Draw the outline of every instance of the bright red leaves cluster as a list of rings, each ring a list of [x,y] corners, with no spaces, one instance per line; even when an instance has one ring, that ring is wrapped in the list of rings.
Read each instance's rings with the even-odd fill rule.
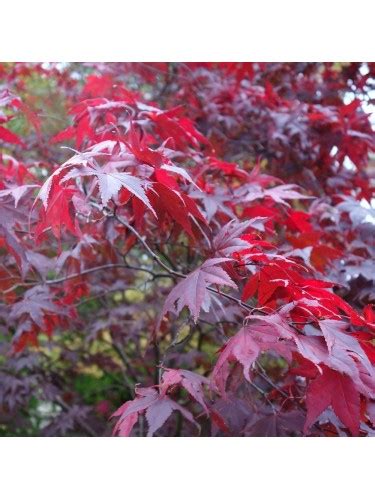
[[[2,325],[13,333],[11,357],[38,346],[38,336],[78,327],[80,301],[108,292],[137,288],[143,292],[141,307],[125,306],[122,312],[113,307],[93,320],[88,336],[124,326],[116,336],[135,380],[134,395],[115,412],[115,434],[141,436],[146,422],[148,435],[173,435],[171,423],[176,418],[179,435],[374,435],[375,364],[374,259],[375,224],[369,153],[375,149],[374,135],[363,104],[373,83],[374,66],[361,64],[139,64],[91,65],[92,74],[83,81],[75,78],[73,69],[21,64],[2,69],[4,89],[0,91],[0,140],[4,143],[0,179],[0,213]],[[22,71],[37,72],[41,78],[60,78],[71,122],[63,129],[44,138],[43,122],[22,93]],[[14,113],[23,113],[30,126],[27,137],[19,137],[11,128]],[[131,346],[143,339],[147,355],[136,353]]]

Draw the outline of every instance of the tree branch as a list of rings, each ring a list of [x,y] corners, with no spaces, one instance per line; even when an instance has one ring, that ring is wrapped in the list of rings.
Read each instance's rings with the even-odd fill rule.
[[[114,215],[117,221],[125,227],[134,234],[134,235],[141,244],[152,258],[152,259],[158,263],[160,267],[167,271],[170,275],[184,279],[188,276],[172,269],[162,261],[158,255],[152,250],[145,240],[145,238],[140,235],[136,229],[127,222],[121,219],[118,215]],[[231,295],[224,292],[218,290],[210,286],[205,287],[210,291],[218,295],[223,296],[229,300],[234,301],[238,305],[244,309],[252,311],[253,307],[250,306],[239,299]]]
[[[145,268],[123,264],[105,264],[105,265],[93,267],[71,275],[64,277],[51,280],[47,280],[43,283],[50,285],[58,284],[64,282],[68,280],[77,278],[82,276],[88,274],[106,269],[111,269],[120,268],[141,271],[145,272],[153,276],[154,279],[159,278],[166,278],[164,277],[170,278],[170,274],[157,274],[152,271]]]

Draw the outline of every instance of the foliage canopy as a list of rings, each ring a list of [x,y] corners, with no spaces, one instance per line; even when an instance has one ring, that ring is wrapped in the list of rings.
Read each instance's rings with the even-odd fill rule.
[[[375,222],[373,173],[375,141],[368,109],[372,102],[375,65],[362,63],[128,63],[53,64],[9,63],[0,65],[0,427],[1,435],[244,436],[312,436],[375,435],[375,373],[374,250]]]

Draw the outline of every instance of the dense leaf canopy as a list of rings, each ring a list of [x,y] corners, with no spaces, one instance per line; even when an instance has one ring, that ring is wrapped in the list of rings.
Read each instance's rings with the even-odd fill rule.
[[[374,436],[375,427],[375,290],[374,136],[371,120],[375,65],[363,63],[113,63],[65,64],[8,63],[0,65],[0,430],[1,435],[242,436]]]

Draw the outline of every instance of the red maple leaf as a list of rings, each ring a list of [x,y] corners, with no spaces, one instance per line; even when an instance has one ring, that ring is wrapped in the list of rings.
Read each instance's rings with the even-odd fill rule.
[[[308,387],[306,399],[307,415],[304,430],[305,433],[318,418],[325,409],[331,406],[337,416],[355,437],[359,433],[360,415],[360,396],[353,382],[349,376],[338,372],[327,367],[323,366],[322,373],[315,379],[311,381]]]

